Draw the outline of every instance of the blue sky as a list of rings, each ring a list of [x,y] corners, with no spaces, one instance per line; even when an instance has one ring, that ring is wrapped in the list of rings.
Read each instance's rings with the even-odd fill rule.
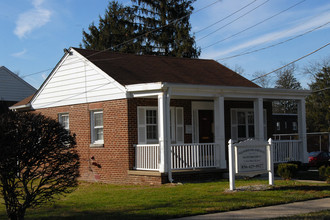
[[[234,69],[238,66],[244,68],[244,75],[249,79],[253,78],[253,73],[257,71],[269,72],[281,66],[313,51],[330,42],[330,0],[219,0],[198,0],[194,3],[195,11],[191,18],[192,28],[197,44],[202,50],[201,58],[217,60]],[[87,30],[89,25],[93,22],[97,23],[99,14],[103,16],[109,1],[93,0],[12,0],[0,2],[0,25],[1,29],[0,42],[0,65],[4,66],[17,73],[37,89],[64,54],[62,49],[72,47],[78,47],[82,40],[82,29]],[[327,47],[297,63],[299,71],[307,64],[330,56],[330,46]],[[310,80],[307,75],[299,74],[295,75],[305,88]],[[258,49],[270,46],[270,48],[238,57],[227,59],[222,59]],[[120,0],[125,5],[131,4],[129,0]],[[281,44],[278,43],[297,37],[297,38]],[[212,6],[203,8],[211,4]],[[271,75],[273,79],[276,75]]]

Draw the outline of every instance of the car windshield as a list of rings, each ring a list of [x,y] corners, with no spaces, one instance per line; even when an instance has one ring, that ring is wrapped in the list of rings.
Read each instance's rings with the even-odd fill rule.
[[[310,157],[314,157],[319,156],[317,155],[321,152],[310,152],[309,155]]]

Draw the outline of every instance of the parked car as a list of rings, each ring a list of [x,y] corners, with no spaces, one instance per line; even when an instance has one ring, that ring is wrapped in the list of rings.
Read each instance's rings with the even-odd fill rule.
[[[326,152],[318,151],[314,151],[316,152],[310,152],[309,155],[309,166],[314,167],[319,167],[323,165],[330,165],[330,153]]]

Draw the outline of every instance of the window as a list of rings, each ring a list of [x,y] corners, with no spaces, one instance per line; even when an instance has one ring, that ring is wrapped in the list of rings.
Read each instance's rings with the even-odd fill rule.
[[[157,119],[157,110],[151,109],[147,109],[146,112],[146,128],[147,142],[158,142],[158,138]]]
[[[101,110],[97,110],[99,111],[92,111],[91,114],[91,143],[94,144],[102,144],[104,143],[103,136],[103,111]]]
[[[297,122],[292,122],[292,127],[294,131],[297,131]]]
[[[276,125],[277,130],[279,131],[281,129],[280,122],[277,122]]]
[[[69,130],[69,114],[67,113],[60,113],[58,116],[58,120],[61,125],[67,130]]]
[[[157,107],[138,107],[138,144],[155,144],[159,142],[158,137],[158,111]],[[183,107],[171,107],[170,112],[170,137],[172,143],[182,143],[184,142]]]
[[[255,137],[254,114],[254,113],[253,109],[231,109],[231,138],[236,141],[239,141]],[[264,110],[264,133],[265,139],[267,136],[267,123],[266,125],[267,119],[266,110]]]

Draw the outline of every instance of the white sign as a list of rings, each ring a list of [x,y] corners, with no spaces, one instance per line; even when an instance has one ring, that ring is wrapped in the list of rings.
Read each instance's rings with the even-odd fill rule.
[[[269,172],[269,185],[274,185],[274,168],[273,164],[272,141],[270,138],[268,142],[262,141],[252,140],[248,140],[238,143],[234,144],[232,140],[229,140],[228,150],[229,166],[229,172],[230,190],[235,190],[235,174],[242,175],[257,174]]]
[[[236,165],[236,173],[238,174],[253,173],[263,173],[267,172],[267,160],[266,147],[264,146],[252,147],[254,146],[248,146],[246,147],[235,147]]]

